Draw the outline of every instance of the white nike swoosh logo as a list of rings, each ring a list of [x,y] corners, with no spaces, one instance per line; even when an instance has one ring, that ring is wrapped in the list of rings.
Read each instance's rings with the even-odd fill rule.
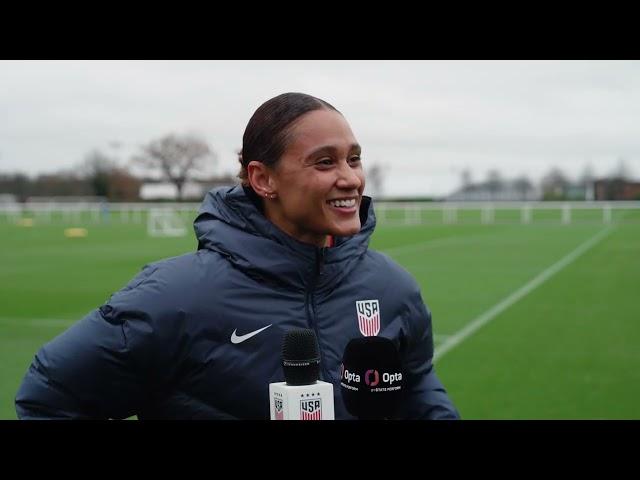
[[[266,329],[273,325],[269,323],[269,325],[249,333],[240,336],[236,335],[236,333],[237,329],[233,331],[232,335],[231,336],[231,342],[234,344],[238,344],[245,341],[261,332]]]

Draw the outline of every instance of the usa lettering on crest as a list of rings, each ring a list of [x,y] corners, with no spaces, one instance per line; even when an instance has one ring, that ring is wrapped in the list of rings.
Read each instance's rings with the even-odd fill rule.
[[[322,407],[320,398],[311,398],[309,399],[304,399],[300,400],[300,420],[322,420]]]
[[[274,401],[275,405],[275,419],[278,420],[282,420],[284,419],[283,410],[283,403],[281,399],[276,398]]]
[[[377,336],[380,330],[380,314],[379,301],[376,299],[372,300],[368,300],[356,301],[356,306],[359,329],[364,336]]]

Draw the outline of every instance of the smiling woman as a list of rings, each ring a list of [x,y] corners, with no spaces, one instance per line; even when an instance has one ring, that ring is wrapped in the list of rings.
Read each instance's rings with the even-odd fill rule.
[[[339,236],[353,235],[361,229],[359,212],[365,181],[361,161],[361,149],[345,118],[331,105],[314,97],[298,94],[283,94],[263,104],[256,112],[247,127],[244,137],[244,144],[240,159],[242,169],[240,174],[244,185],[249,186],[258,195],[268,200],[264,206],[265,216],[285,232],[300,241],[322,247],[326,244],[328,235]],[[284,109],[284,105],[289,107],[286,111],[299,116],[290,122],[267,126],[271,131],[281,125],[280,132],[270,132],[273,137],[254,133],[258,129],[265,130],[265,124]],[[266,149],[260,142],[283,144]],[[269,155],[270,151],[283,152],[275,159]]]
[[[439,419],[459,416],[434,370],[431,315],[412,276],[389,258],[367,248],[376,223],[371,198],[363,195],[365,186],[360,147],[344,116],[327,102],[302,93],[287,93],[270,99],[256,110],[244,132],[239,186],[217,188],[207,193],[194,224],[199,250],[150,264],[110,299],[39,350],[16,396],[18,418],[150,418],[270,419],[269,384],[284,381],[281,359],[282,339],[292,329],[314,329],[320,358],[320,380],[334,384],[335,419],[353,419],[342,400],[343,354],[351,339],[378,336],[391,340],[402,363],[403,395],[391,419]]]

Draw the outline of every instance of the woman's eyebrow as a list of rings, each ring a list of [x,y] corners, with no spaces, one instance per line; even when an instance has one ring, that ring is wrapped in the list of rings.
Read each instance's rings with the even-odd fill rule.
[[[317,148],[310,152],[307,157],[317,156],[316,155],[324,153],[334,153],[338,150],[335,146],[331,145],[324,145]],[[350,151],[356,151],[361,152],[361,147],[358,143],[353,143],[350,147]]]

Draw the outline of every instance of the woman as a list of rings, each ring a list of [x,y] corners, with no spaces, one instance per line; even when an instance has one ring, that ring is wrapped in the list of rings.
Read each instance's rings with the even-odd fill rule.
[[[199,244],[196,252],[147,265],[132,281],[100,307],[39,350],[16,396],[18,418],[158,418],[269,419],[268,383],[282,381],[281,348],[284,333],[293,328],[312,328],[316,331],[321,357],[321,380],[334,383],[336,419],[351,419],[340,398],[339,371],[343,350],[350,339],[364,335],[380,335],[393,340],[402,356],[408,395],[399,411],[398,418],[458,418],[457,412],[435,374],[431,361],[433,348],[430,314],[423,303],[417,284],[408,273],[385,256],[367,249],[376,222],[370,198],[362,196],[365,184],[358,144],[345,118],[328,103],[306,94],[288,93],[271,99],[258,108],[246,127],[240,159],[242,185],[209,191],[194,224]],[[356,301],[374,301],[379,309],[378,325],[363,332],[358,321]]]

